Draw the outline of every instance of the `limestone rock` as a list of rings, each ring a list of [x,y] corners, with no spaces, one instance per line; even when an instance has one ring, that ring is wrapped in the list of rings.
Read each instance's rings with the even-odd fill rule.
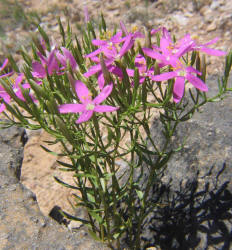
[[[232,242],[232,224],[231,220],[232,216],[232,161],[231,157],[232,147],[232,97],[231,93],[223,101],[215,103],[209,103],[202,107],[201,112],[195,113],[192,119],[179,125],[176,133],[173,139],[172,146],[176,147],[182,142],[184,137],[187,139],[183,149],[174,154],[162,176],[157,182],[150,197],[158,206],[154,207],[154,211],[149,215],[144,224],[143,235],[144,244],[148,246],[154,245],[158,245],[163,249],[212,249],[229,249]],[[217,77],[211,77],[208,79],[209,93],[211,95],[217,93]],[[162,143],[162,137],[159,137],[161,127],[156,120],[154,123],[153,136]],[[230,79],[230,87],[232,82]]]
[[[24,187],[19,181],[21,168],[20,169],[23,156],[23,148],[25,141],[25,133],[23,129],[13,127],[4,130],[0,130],[0,143],[1,147],[0,160],[0,235],[1,249],[7,250],[14,249],[39,249],[43,250],[56,249],[64,250],[66,249],[81,250],[92,249],[96,250],[109,249],[105,246],[96,242],[89,237],[85,230],[81,229],[71,233],[66,227],[60,225],[51,219],[42,215],[37,204],[36,197],[32,192]]]

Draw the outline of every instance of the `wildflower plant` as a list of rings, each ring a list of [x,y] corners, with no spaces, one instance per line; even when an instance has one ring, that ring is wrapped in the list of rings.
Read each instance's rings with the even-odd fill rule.
[[[120,242],[123,237],[127,237],[129,249],[141,249],[141,232],[145,218],[156,205],[149,200],[149,195],[158,175],[167,165],[170,158],[176,151],[181,150],[181,145],[170,147],[171,139],[180,123],[188,121],[200,107],[209,102],[214,102],[224,98],[226,93],[232,89],[227,86],[232,62],[232,52],[227,53],[224,76],[218,79],[218,94],[209,98],[206,93],[210,90],[205,82],[206,72],[205,55],[226,56],[225,52],[209,48],[217,39],[204,44],[199,44],[188,34],[178,41],[172,39],[170,34],[164,27],[143,33],[136,30],[128,31],[122,21],[118,31],[110,32],[107,28],[103,17],[97,34],[89,18],[80,41],[68,25],[66,32],[59,20],[62,45],[51,44],[48,36],[42,28],[38,27],[42,39],[33,38],[32,49],[32,56],[23,49],[22,54],[25,62],[21,71],[10,55],[1,67],[0,92],[1,103],[0,110],[8,120],[3,122],[4,127],[15,125],[34,130],[42,128],[54,137],[53,143],[61,143],[63,151],[60,155],[65,156],[69,161],[58,161],[62,171],[72,171],[75,185],[68,184],[55,177],[55,180],[66,187],[75,190],[73,207],[82,207],[87,211],[88,217],[84,219],[62,212],[68,219],[80,221],[86,225],[94,239],[105,242],[112,248],[120,249]],[[155,110],[163,126],[164,144],[160,145],[151,134],[151,123]],[[148,175],[146,182],[141,184],[144,163],[147,167]],[[7,63],[11,64],[12,72],[4,72]],[[127,162],[127,167],[118,166],[118,161]],[[42,147],[49,153],[55,154],[43,145]],[[189,83],[195,88],[188,88]]]

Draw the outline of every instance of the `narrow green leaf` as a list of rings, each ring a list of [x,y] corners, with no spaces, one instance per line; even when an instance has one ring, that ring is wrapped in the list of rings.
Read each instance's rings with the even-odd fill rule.
[[[88,200],[93,203],[95,203],[95,198],[92,194],[88,193],[87,194]],[[91,215],[92,215],[92,214],[91,213]]]
[[[70,164],[57,160],[57,164],[58,163],[63,166],[71,169],[76,169],[76,167]]]
[[[104,31],[106,32],[106,25],[105,20],[102,13],[101,14],[101,24]]]
[[[137,189],[135,189],[136,192],[140,200],[142,200],[144,195],[145,194],[141,191]]]
[[[40,145],[41,148],[52,155],[57,156],[65,156],[67,155],[63,154],[56,153],[50,150],[44,146],[42,145]]]
[[[86,220],[73,216],[69,214],[68,213],[61,210],[60,209],[60,213],[65,217],[68,219],[75,221],[79,221],[83,223],[84,224],[90,224],[90,222]]]
[[[230,70],[231,72],[232,62],[232,50],[231,50],[226,57],[225,70],[224,74],[225,78],[228,78],[229,76]]]
[[[89,229],[88,230],[88,231],[92,238],[96,240],[97,241],[102,241],[100,237],[97,236],[96,233]]]
[[[104,193],[106,192],[106,186],[105,179],[104,178],[100,178],[100,182]]]
[[[44,31],[40,25],[38,25],[38,28],[37,26],[39,32],[43,38],[47,46],[49,51],[50,51],[50,45],[49,38],[45,31]]]
[[[138,91],[139,83],[139,72],[138,68],[135,68],[134,73],[134,83],[132,97],[132,105],[134,105],[136,100],[137,100]]]
[[[103,218],[96,213],[91,210],[88,210],[89,214],[101,225],[103,222],[104,221]]]
[[[55,181],[62,185],[63,186],[71,189],[80,190],[80,188],[76,187],[77,186],[70,185],[62,181],[58,178],[55,176],[54,177]]]
[[[60,17],[57,18],[59,19],[57,19],[59,27],[60,33],[62,37],[63,41],[62,45],[65,46],[65,34],[63,26],[61,22]]]
[[[197,55],[196,51],[193,51],[191,57],[191,66],[193,66],[196,60],[196,55]]]
[[[80,178],[84,177],[87,178],[96,179],[97,177],[93,175],[85,173],[76,173],[75,172],[74,177],[82,177]]]
[[[11,54],[10,54],[6,57],[8,58],[11,65],[14,71],[19,73],[20,71],[16,63]]]

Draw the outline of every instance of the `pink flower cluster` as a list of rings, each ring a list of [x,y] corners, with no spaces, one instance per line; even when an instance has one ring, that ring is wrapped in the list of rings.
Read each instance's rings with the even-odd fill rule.
[[[173,91],[173,101],[177,103],[182,99],[184,92],[186,81],[190,82],[193,86],[202,91],[208,91],[208,86],[196,75],[201,75],[201,72],[186,64],[181,59],[186,53],[194,51],[200,51],[209,55],[222,56],[226,54],[225,52],[207,47],[210,45],[218,41],[218,37],[209,42],[204,44],[198,44],[195,40],[191,39],[190,35],[188,34],[178,41],[174,43],[171,38],[171,36],[165,27],[159,29],[150,31],[152,35],[160,31],[161,33],[160,46],[152,45],[152,48],[142,48],[143,54],[145,55],[138,54],[135,58],[135,67],[138,68],[140,77],[139,82],[142,84],[148,76],[153,82],[162,82],[174,78],[175,80]],[[116,34],[109,40],[93,40],[92,43],[100,48],[85,56],[97,64],[91,67],[83,76],[88,77],[98,73],[98,83],[101,90],[104,85],[104,79],[99,57],[95,57],[103,52],[105,59],[105,64],[109,72],[110,72],[120,78],[123,78],[122,70],[114,64],[115,60],[121,59],[125,53],[126,53],[130,50],[134,43],[136,38],[143,38],[142,34],[138,32],[130,33],[126,30],[125,26],[121,23],[122,30]],[[154,75],[154,67],[148,68],[144,55],[153,59],[157,61],[160,68],[164,68],[166,66],[171,66],[172,71],[163,73],[159,75]],[[134,69],[127,69],[128,76],[133,77],[134,75]],[[126,36],[122,37],[123,32]]]
[[[46,49],[42,39],[41,45],[44,50],[44,56],[39,50],[37,53],[39,57],[41,62],[36,61],[32,62],[32,69],[31,73],[35,80],[38,85],[42,84],[41,80],[47,77],[47,74],[51,75],[55,73],[59,75],[64,74],[65,70],[67,66],[68,61],[73,71],[78,70],[78,66],[73,56],[69,50],[61,46],[61,53],[57,48],[53,48],[49,53]],[[25,82],[25,77],[24,73],[18,73],[11,71],[0,76],[0,78],[8,77],[12,76],[11,82],[12,82],[11,86],[16,96],[23,101],[25,101],[24,97],[21,91],[20,86],[25,89],[30,89],[31,85]],[[0,99],[5,100],[0,105],[0,112],[2,112],[6,109],[4,102],[10,103],[11,97],[0,84]],[[8,63],[8,59],[5,59],[4,63],[0,68],[0,72],[4,70]],[[37,102],[36,98],[31,93],[30,96],[33,102]]]
[[[15,79],[13,85],[11,86],[13,91],[16,96],[17,97],[23,101],[25,101],[24,97],[21,91],[20,86],[25,89],[29,89],[30,87],[31,86],[27,83],[22,83],[23,81],[24,75],[25,74],[21,73],[18,74],[12,71],[1,75],[0,78],[11,77],[11,76]],[[0,86],[0,99],[4,100],[5,101],[0,103],[0,113],[4,111],[6,107],[5,106],[4,102],[7,103],[7,104],[10,103],[11,99],[11,97],[1,85]],[[0,72],[4,70],[8,63],[8,59],[5,59],[2,66],[0,68]],[[34,96],[32,95],[30,95],[33,101],[36,101]]]
[[[176,103],[180,102],[184,94],[185,86],[185,82],[190,82],[193,86],[202,91],[209,91],[207,86],[198,76],[202,74],[190,65],[186,65],[182,58],[186,53],[194,51],[199,51],[209,55],[222,56],[227,53],[207,47],[217,41],[218,37],[209,42],[204,44],[200,44],[193,40],[189,34],[186,35],[177,42],[173,42],[169,33],[165,27],[150,31],[152,36],[160,31],[160,45],[154,44],[149,48],[143,47],[139,54],[135,55],[132,64],[135,68],[127,68],[126,71],[131,81],[131,86],[133,89],[133,78],[137,67],[139,74],[139,84],[145,84],[146,79],[154,82],[162,82],[171,79],[175,79],[173,89],[173,101]],[[79,80],[73,80],[73,85],[80,103],[75,103],[63,104],[58,107],[60,113],[81,113],[76,122],[77,124],[88,121],[92,116],[94,112],[111,112],[115,111],[120,107],[114,107],[107,105],[100,105],[111,93],[114,86],[113,82],[106,84],[105,73],[106,69],[111,76],[112,82],[114,79],[123,80],[123,72],[118,63],[124,59],[123,57],[129,53],[134,46],[136,39],[141,38],[145,38],[143,34],[137,31],[133,32],[129,32],[121,21],[121,30],[109,38],[92,40],[92,44],[98,49],[84,56],[86,61],[90,59],[91,65],[83,75],[88,83],[88,79],[97,73],[99,94],[93,99],[90,92],[85,84]],[[43,50],[36,52],[40,61],[33,61],[31,67],[31,73],[35,81],[39,84],[49,75],[63,75],[67,70],[69,64],[74,74],[79,71],[78,65],[70,50],[64,47],[57,48],[55,45],[49,52],[43,42],[41,42]],[[23,83],[24,73],[17,74],[14,85],[12,87],[17,97],[25,101],[19,86],[26,88],[30,88],[29,83]],[[5,109],[5,103],[9,103],[11,98],[4,88],[0,86],[0,96],[1,100],[0,113]],[[161,73],[155,76],[154,69],[154,65],[148,66],[147,61],[148,56],[153,59],[158,63]],[[9,62],[6,59],[0,69],[1,72]],[[15,72],[11,72],[0,76],[1,78],[11,76]],[[36,101],[34,96],[31,95],[32,100]]]
[[[172,71],[150,77],[154,81],[163,81],[175,78],[175,81],[173,91],[173,98],[174,102],[178,103],[182,98],[184,93],[185,85],[186,80],[192,84],[193,86],[202,91],[208,91],[208,88],[204,82],[199,78],[195,75],[201,75],[201,73],[192,67],[187,65],[187,66],[181,61],[181,57],[187,53],[193,51],[200,51],[206,53],[210,55],[218,56],[222,56],[226,54],[226,53],[222,51],[209,48],[208,46],[216,42],[219,39],[217,38],[205,44],[197,44],[188,34],[174,44],[169,33],[166,28],[162,28],[162,36],[160,42],[160,47],[153,46],[153,49],[147,48],[143,48],[144,54],[160,62],[159,67],[161,68],[168,65],[174,69]]]

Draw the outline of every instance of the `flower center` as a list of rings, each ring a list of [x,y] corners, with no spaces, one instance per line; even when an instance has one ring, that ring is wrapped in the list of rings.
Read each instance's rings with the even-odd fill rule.
[[[86,105],[86,110],[93,110],[95,107],[95,105],[91,103],[90,103]]]
[[[178,77],[179,76],[185,77],[186,75],[186,71],[182,70],[181,69],[178,73]]]
[[[138,26],[134,25],[131,30],[133,34],[134,33],[137,31],[138,31]]]
[[[13,89],[14,93],[18,93],[16,92],[20,89],[16,87],[14,88]]]

